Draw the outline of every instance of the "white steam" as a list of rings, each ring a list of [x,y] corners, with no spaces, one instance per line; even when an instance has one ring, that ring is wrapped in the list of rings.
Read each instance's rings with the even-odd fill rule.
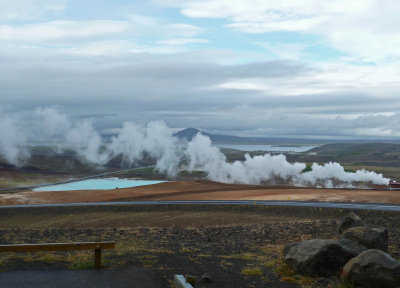
[[[37,131],[36,137],[40,137],[41,139],[45,140],[49,138],[54,138],[59,139],[64,137],[65,133],[71,129],[71,121],[67,115],[52,107],[46,107],[42,108],[37,108],[34,114],[37,122],[37,127],[40,127]]]
[[[125,164],[130,165],[147,157],[157,160],[157,168],[161,171],[172,175],[176,173],[180,159],[178,151],[180,147],[176,138],[172,137],[173,132],[164,122],[158,121],[151,122],[145,126],[137,125],[130,122],[125,122],[117,136],[112,137],[110,142],[105,143],[100,135],[96,130],[91,121],[87,119],[79,122],[74,122],[61,112],[54,108],[45,108],[36,110],[36,114],[44,125],[47,136],[55,137],[63,142],[59,146],[62,150],[71,149],[77,153],[80,159],[90,164],[99,165],[104,165],[114,158],[120,156]],[[60,126],[63,129],[55,129]]]
[[[308,172],[301,174],[300,183],[307,186],[320,186],[329,188],[336,187],[347,187],[349,188],[353,187],[351,183],[358,182],[364,182],[382,185],[389,185],[389,179],[384,178],[382,174],[378,174],[374,172],[368,171],[364,169],[358,170],[354,173],[350,172],[346,172],[342,166],[338,163],[331,162],[321,165],[315,163],[311,166],[312,170]],[[335,185],[335,181],[337,182]]]
[[[98,132],[94,128],[91,122],[86,120],[81,123],[75,126],[71,129],[65,134],[65,147],[76,151],[78,155],[88,163],[104,165],[109,161],[109,156],[101,151],[102,147],[102,139]]]
[[[73,121],[67,115],[52,107],[38,108],[29,118],[30,123],[29,128],[24,130],[25,125],[18,125],[18,121],[6,115],[0,116],[0,155],[11,164],[20,165],[29,155],[25,147],[28,140],[46,143],[51,143],[58,146],[60,150],[70,149],[74,150],[81,160],[87,163],[101,166],[106,164],[112,159],[120,157],[124,164],[131,165],[148,158],[155,160],[158,169],[170,175],[175,175],[179,169],[201,170],[206,172],[208,179],[226,183],[263,184],[285,183],[303,186],[334,187],[353,187],[354,183],[362,182],[387,185],[389,180],[377,173],[364,170],[359,170],[354,173],[346,172],[340,164],[331,162],[323,165],[313,164],[310,172],[303,172],[306,167],[305,163],[289,163],[284,155],[272,155],[268,154],[253,157],[246,153],[244,161],[227,162],[225,155],[217,148],[213,146],[209,138],[200,134],[196,135],[192,141],[183,146],[173,135],[173,131],[163,122],[159,121],[151,122],[145,126],[128,122],[124,123],[118,134],[105,142],[90,120]]]
[[[7,162],[12,164],[18,166],[22,165],[29,157],[29,153],[24,145],[26,139],[25,135],[20,132],[16,125],[15,121],[17,121],[6,115],[0,115],[0,157],[4,158]]]
[[[179,147],[177,139],[172,136],[172,131],[164,122],[158,121],[150,122],[147,126],[143,127],[130,122],[124,123],[120,133],[115,137],[113,137],[111,143],[106,148],[110,158],[120,155],[122,156],[124,161],[130,165],[142,159],[147,156],[157,160],[157,167],[160,171],[165,172],[171,175],[175,174],[180,160],[179,155]]]
[[[218,148],[212,146],[210,139],[204,135],[198,134],[188,145],[185,153],[189,160],[188,169],[203,170],[208,173],[208,178],[215,181],[227,183],[259,184],[264,183],[274,184],[277,183],[288,183],[301,186],[338,187],[353,187],[353,183],[360,182],[364,182],[382,185],[387,185],[390,180],[379,174],[364,170],[358,170],[354,173],[346,172],[340,164],[331,162],[323,165],[313,164],[311,172],[303,172],[307,165],[303,163],[289,163],[284,155],[279,155],[273,156],[269,154],[251,157],[248,153],[245,156],[245,161],[236,161],[232,163],[228,163],[224,155],[220,152]]]

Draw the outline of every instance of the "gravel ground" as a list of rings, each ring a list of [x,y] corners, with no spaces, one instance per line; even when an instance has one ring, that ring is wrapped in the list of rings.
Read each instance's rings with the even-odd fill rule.
[[[92,211],[94,217],[98,213],[109,213],[111,221],[105,221],[103,216],[100,224],[92,220],[84,223],[86,216],[82,216],[82,223],[60,225],[54,214],[66,215],[71,213],[78,217],[83,214],[83,210],[50,210],[46,211],[30,210],[8,212],[4,215],[0,215],[0,243],[32,243],[113,240],[118,244],[115,250],[105,251],[103,255],[104,269],[116,270],[134,266],[145,267],[151,269],[165,280],[165,286],[169,286],[174,274],[192,275],[198,278],[196,287],[299,287],[302,279],[282,274],[281,251],[284,245],[289,242],[317,238],[338,238],[336,228],[341,216],[347,214],[349,210],[289,207],[260,208],[252,207],[194,207],[197,213],[208,215],[210,222],[204,222],[202,218],[189,213],[190,207],[181,208],[174,206],[165,211],[155,211],[162,208],[142,207],[130,212],[133,218],[140,213],[140,222],[132,221],[132,225],[120,225],[111,215],[122,212],[114,207],[112,211],[96,210]],[[1,270],[6,271],[21,271],[76,269],[90,268],[92,264],[92,252],[47,252],[43,253],[2,253],[1,258]],[[369,211],[355,211],[374,227],[383,226],[389,229],[389,251],[395,258],[400,259],[400,214],[391,212]],[[46,222],[46,227],[37,226],[31,230],[28,224],[19,226],[17,230],[6,226],[7,218],[15,220],[16,215],[20,215],[22,221],[27,218],[34,222],[37,217],[48,216],[55,220],[53,225]],[[168,222],[160,220],[158,225],[154,219],[148,224],[143,214],[164,212]],[[229,222],[220,215],[225,210],[231,219],[234,213],[246,220]],[[330,282],[324,279],[306,282],[315,287],[327,287]],[[206,283],[201,280],[203,274],[208,274],[211,278],[211,283]],[[91,225],[96,229],[87,229]]]

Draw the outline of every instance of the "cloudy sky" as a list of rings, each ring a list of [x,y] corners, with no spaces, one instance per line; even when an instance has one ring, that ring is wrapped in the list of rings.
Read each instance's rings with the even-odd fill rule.
[[[367,0],[347,1],[294,0],[282,1],[258,0],[251,1],[241,0],[152,0],[148,1],[64,0],[0,0],[0,110],[2,114],[23,113],[42,107],[54,107],[76,118],[90,118],[100,131],[111,131],[126,121],[144,123],[154,120],[162,120],[174,128],[196,127],[212,132],[242,135],[308,137],[361,138],[400,138],[400,2],[396,0]]]

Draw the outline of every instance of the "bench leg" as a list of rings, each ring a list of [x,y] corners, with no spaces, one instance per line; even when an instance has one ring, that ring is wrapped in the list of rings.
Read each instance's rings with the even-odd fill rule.
[[[101,267],[101,249],[95,249],[94,255],[95,259],[94,258],[95,264],[95,269],[100,269]]]

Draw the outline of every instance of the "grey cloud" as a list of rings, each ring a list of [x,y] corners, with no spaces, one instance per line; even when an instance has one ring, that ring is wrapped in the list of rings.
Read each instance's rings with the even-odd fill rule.
[[[203,60],[198,52],[167,55],[133,54],[131,56],[88,58],[83,59],[79,57],[35,54],[16,58],[12,61],[2,60],[2,68],[0,72],[0,104],[14,105],[16,109],[24,110],[51,105],[59,106],[74,117],[85,118],[89,115],[99,129],[115,128],[125,121],[132,121],[142,123],[154,120],[163,120],[172,127],[183,127],[192,126],[213,130],[269,136],[334,135],[355,136],[354,129],[393,129],[394,133],[399,133],[399,114],[391,117],[368,115],[353,119],[345,119],[339,115],[398,111],[400,107],[399,101],[393,101],[394,97],[378,98],[363,91],[358,92],[348,91],[326,94],[288,96],[276,95],[267,95],[261,91],[218,88],[218,84],[237,79],[256,78],[270,81],[318,73],[315,69],[298,62],[278,61],[237,65],[217,65],[209,53]]]

